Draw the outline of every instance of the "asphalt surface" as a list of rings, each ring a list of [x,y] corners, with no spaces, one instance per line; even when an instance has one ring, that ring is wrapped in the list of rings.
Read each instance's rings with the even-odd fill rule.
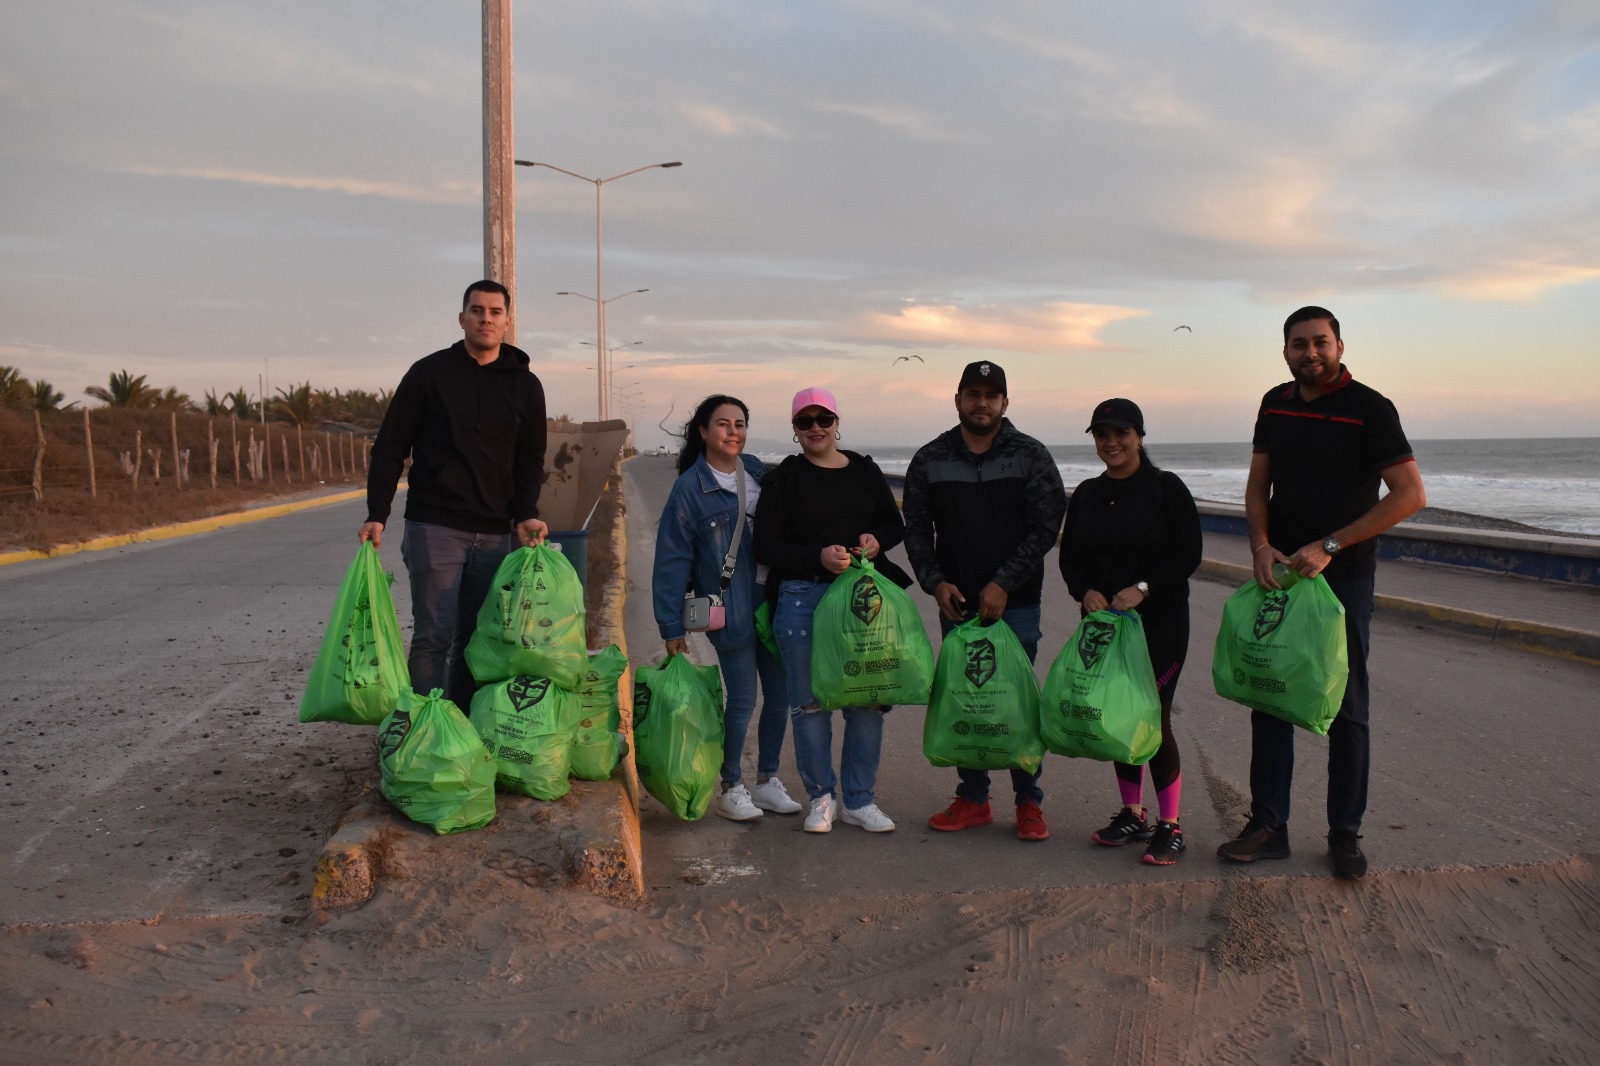
[[[0,567],[0,675],[7,679],[0,782],[0,922],[153,921],[175,916],[303,914],[318,847],[372,767],[371,730],[296,721],[299,693],[354,546],[363,504],[351,501],[199,535]],[[842,824],[827,836],[802,833],[799,817],[768,816],[762,824],[681,823],[648,798],[642,813],[646,884],[738,878],[754,891],[909,892],[1215,878],[1224,871],[1211,852],[1240,825],[1248,761],[1248,713],[1209,691],[1210,642],[1229,586],[1196,580],[1192,597],[1194,639],[1177,698],[1176,724],[1185,766],[1184,824],[1191,852],[1170,869],[1143,866],[1135,848],[1099,849],[1086,839],[1119,805],[1110,767],[1047,755],[1043,783],[1053,840],[1027,845],[1013,838],[1004,775],[997,775],[997,823],[958,834],[931,833],[924,820],[950,800],[955,771],[928,767],[921,755],[921,708],[901,707],[890,713],[877,799],[900,829],[876,836]],[[1376,870],[1535,862],[1597,852],[1596,832],[1586,817],[1596,795],[1595,668],[1453,632],[1380,617],[1374,624],[1374,766],[1366,845]],[[635,664],[659,660],[661,644],[650,613],[649,574],[655,521],[671,480],[670,459],[639,458],[624,465],[629,517],[627,633]],[[1259,865],[1263,872],[1323,876],[1321,740],[1301,735],[1290,860]],[[1040,676],[1075,625],[1076,607],[1055,578],[1047,580]],[[400,576],[394,594],[404,630],[410,611],[396,542],[382,556]],[[802,791],[787,741],[781,772],[793,793]],[[914,592],[931,633],[938,629],[930,599]],[[716,661],[702,638],[696,638],[696,661]],[[1509,577],[1506,586],[1523,603],[1534,600]]]
[[[1100,848],[1087,839],[1120,805],[1111,766],[1047,755],[1041,781],[1052,840],[1028,844],[1015,839],[1006,774],[995,774],[996,822],[988,827],[952,834],[928,831],[925,819],[948,804],[957,778],[953,770],[929,767],[921,753],[922,708],[901,706],[888,717],[876,800],[899,827],[891,834],[869,834],[841,823],[828,835],[803,833],[800,816],[767,815],[760,823],[680,822],[649,798],[642,811],[646,881],[657,886],[674,877],[749,877],[753,892],[784,886],[831,893],[952,891],[1216,878],[1229,870],[1214,857],[1215,847],[1242,826],[1248,789],[1249,712],[1212,694],[1209,672],[1217,621],[1232,585],[1196,579],[1191,585],[1192,640],[1173,715],[1184,764],[1183,818],[1189,852],[1179,864],[1161,869],[1141,864],[1139,848]],[[1497,644],[1487,638],[1380,616],[1373,622],[1372,703],[1374,758],[1364,844],[1375,870],[1447,868],[1547,861],[1600,849],[1600,836],[1585,816],[1596,794],[1596,668]],[[670,458],[641,457],[624,464],[629,546],[626,628],[635,665],[659,661],[662,645],[650,610],[649,579],[655,522],[673,478]],[[1292,858],[1254,866],[1261,873],[1326,876],[1324,740],[1300,733],[1291,823]],[[1036,668],[1041,679],[1077,623],[1077,609],[1058,576],[1053,552],[1045,561],[1044,635]],[[802,791],[787,739],[780,775],[796,796]],[[938,634],[932,598],[912,590],[930,634]],[[690,651],[697,663],[716,662],[708,643],[695,636]],[[745,774],[754,775],[754,731],[746,744]]]

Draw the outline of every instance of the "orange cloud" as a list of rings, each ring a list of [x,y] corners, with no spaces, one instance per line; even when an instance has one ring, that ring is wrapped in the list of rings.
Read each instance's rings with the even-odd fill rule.
[[[866,335],[878,340],[911,341],[978,350],[1036,353],[1105,350],[1108,346],[1097,336],[1102,329],[1115,321],[1144,316],[1149,312],[1134,308],[1109,305],[1056,302],[1036,307],[989,305],[977,309],[954,305],[908,305],[895,314],[880,313],[870,316],[865,327]]]

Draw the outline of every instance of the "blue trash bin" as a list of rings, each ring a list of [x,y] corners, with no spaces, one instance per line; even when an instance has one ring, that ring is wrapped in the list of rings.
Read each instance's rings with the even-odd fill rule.
[[[588,580],[588,530],[550,531],[546,536],[551,545],[559,549],[574,568],[586,593]]]

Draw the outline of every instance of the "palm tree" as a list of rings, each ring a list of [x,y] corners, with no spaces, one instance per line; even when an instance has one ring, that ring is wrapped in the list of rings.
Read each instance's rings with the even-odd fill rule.
[[[154,406],[156,400],[161,394],[147,383],[144,375],[134,376],[123,370],[110,375],[108,387],[90,386],[85,389],[85,393],[110,407],[133,408],[146,408]]]
[[[61,393],[56,391],[50,382],[41,379],[33,384],[33,406],[40,411],[52,411],[61,410],[60,405],[65,396]]]
[[[316,400],[309,382],[301,385],[278,389],[279,398],[273,402],[272,410],[274,414],[299,425],[305,425],[313,421],[316,414]]]
[[[225,396],[219,397],[213,390],[208,389],[205,394],[202,405],[203,410],[206,415],[214,417],[226,415],[228,411]]]
[[[25,377],[15,367],[0,365],[0,403],[8,406],[25,407],[31,405],[33,387]]]
[[[155,394],[147,406],[167,410],[192,410],[194,406],[189,396],[179,391],[174,387],[169,386],[166,390]]]
[[[239,388],[225,395],[224,399],[227,405],[227,412],[247,421],[257,416],[257,405],[252,399],[247,389]]]

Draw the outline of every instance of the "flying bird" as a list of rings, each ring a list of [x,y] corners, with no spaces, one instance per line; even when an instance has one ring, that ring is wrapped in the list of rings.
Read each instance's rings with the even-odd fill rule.
[[[1184,325],[1180,325],[1175,327],[1173,331],[1181,330],[1185,330],[1193,332],[1190,326]]]
[[[907,361],[910,359],[915,359],[920,362],[926,362],[919,354],[913,354],[908,356],[901,356],[896,358],[891,365],[896,364],[901,361]]]

